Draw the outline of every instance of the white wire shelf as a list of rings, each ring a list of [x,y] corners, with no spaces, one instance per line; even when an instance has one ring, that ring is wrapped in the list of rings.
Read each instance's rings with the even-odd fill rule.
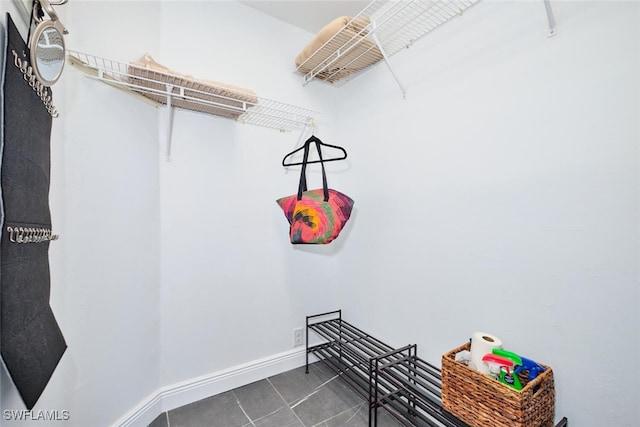
[[[373,0],[353,18],[342,21],[340,17],[323,28],[296,58],[297,71],[303,74],[303,85],[317,79],[332,83],[343,81],[363,72],[380,62],[384,61],[405,97],[406,91],[392,67],[389,58],[404,49],[410,47],[417,41],[443,24],[460,15],[481,0]],[[555,20],[551,6],[550,0],[543,0],[547,16],[549,28],[548,37],[557,35]]]
[[[364,71],[383,59],[388,63],[388,58],[408,47],[427,34],[453,18],[460,15],[480,0],[374,0],[296,67],[303,75],[303,83],[306,84],[315,79],[320,79],[333,83]]]
[[[216,82],[199,80],[188,77],[112,60],[75,51],[67,50],[70,63],[90,77],[140,97],[156,106],[164,106],[211,114],[236,120],[245,123],[273,128],[282,131],[289,131],[303,129],[312,124],[319,114],[317,111],[261,97],[250,91]]]

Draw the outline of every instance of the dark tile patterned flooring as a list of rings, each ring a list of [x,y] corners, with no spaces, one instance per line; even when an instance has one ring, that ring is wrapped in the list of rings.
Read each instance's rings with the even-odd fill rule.
[[[339,376],[332,372],[321,363],[310,364],[308,375],[303,367],[297,368],[166,412],[157,417],[148,427],[350,427],[368,427],[368,406],[367,399],[356,392]],[[385,411],[381,409],[378,414],[378,427],[396,427],[403,426]]]

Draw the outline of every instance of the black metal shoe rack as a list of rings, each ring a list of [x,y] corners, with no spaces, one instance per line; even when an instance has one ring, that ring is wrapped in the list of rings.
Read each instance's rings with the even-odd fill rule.
[[[417,357],[417,345],[409,345],[396,349],[386,344],[342,319],[341,310],[311,315],[306,317],[306,372],[308,373],[309,355],[314,355],[333,371],[342,376],[355,390],[368,399],[369,405],[369,427],[378,427],[378,408],[384,408],[405,426],[434,427],[469,427],[464,423],[442,409],[441,394],[442,383],[440,369]],[[323,341],[314,345],[309,344],[311,331]],[[568,420],[564,417],[555,427],[568,427]]]

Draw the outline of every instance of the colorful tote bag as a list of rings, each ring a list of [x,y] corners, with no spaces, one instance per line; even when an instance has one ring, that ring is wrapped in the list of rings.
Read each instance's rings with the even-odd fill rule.
[[[300,180],[297,194],[281,198],[276,201],[282,209],[290,225],[290,240],[292,244],[327,244],[333,241],[339,234],[350,217],[354,201],[348,196],[336,190],[328,189],[326,174],[320,146],[321,141],[315,137],[309,139],[305,144]],[[306,175],[306,170],[311,142],[315,142],[322,169],[323,189],[307,190]]]

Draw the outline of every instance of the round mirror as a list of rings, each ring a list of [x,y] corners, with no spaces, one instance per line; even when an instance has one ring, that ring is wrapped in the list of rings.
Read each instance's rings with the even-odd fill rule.
[[[62,26],[56,21],[47,20],[39,23],[35,29],[31,39],[30,54],[32,67],[37,77],[42,84],[46,86],[51,86],[58,80],[62,73],[65,62],[65,46]]]

